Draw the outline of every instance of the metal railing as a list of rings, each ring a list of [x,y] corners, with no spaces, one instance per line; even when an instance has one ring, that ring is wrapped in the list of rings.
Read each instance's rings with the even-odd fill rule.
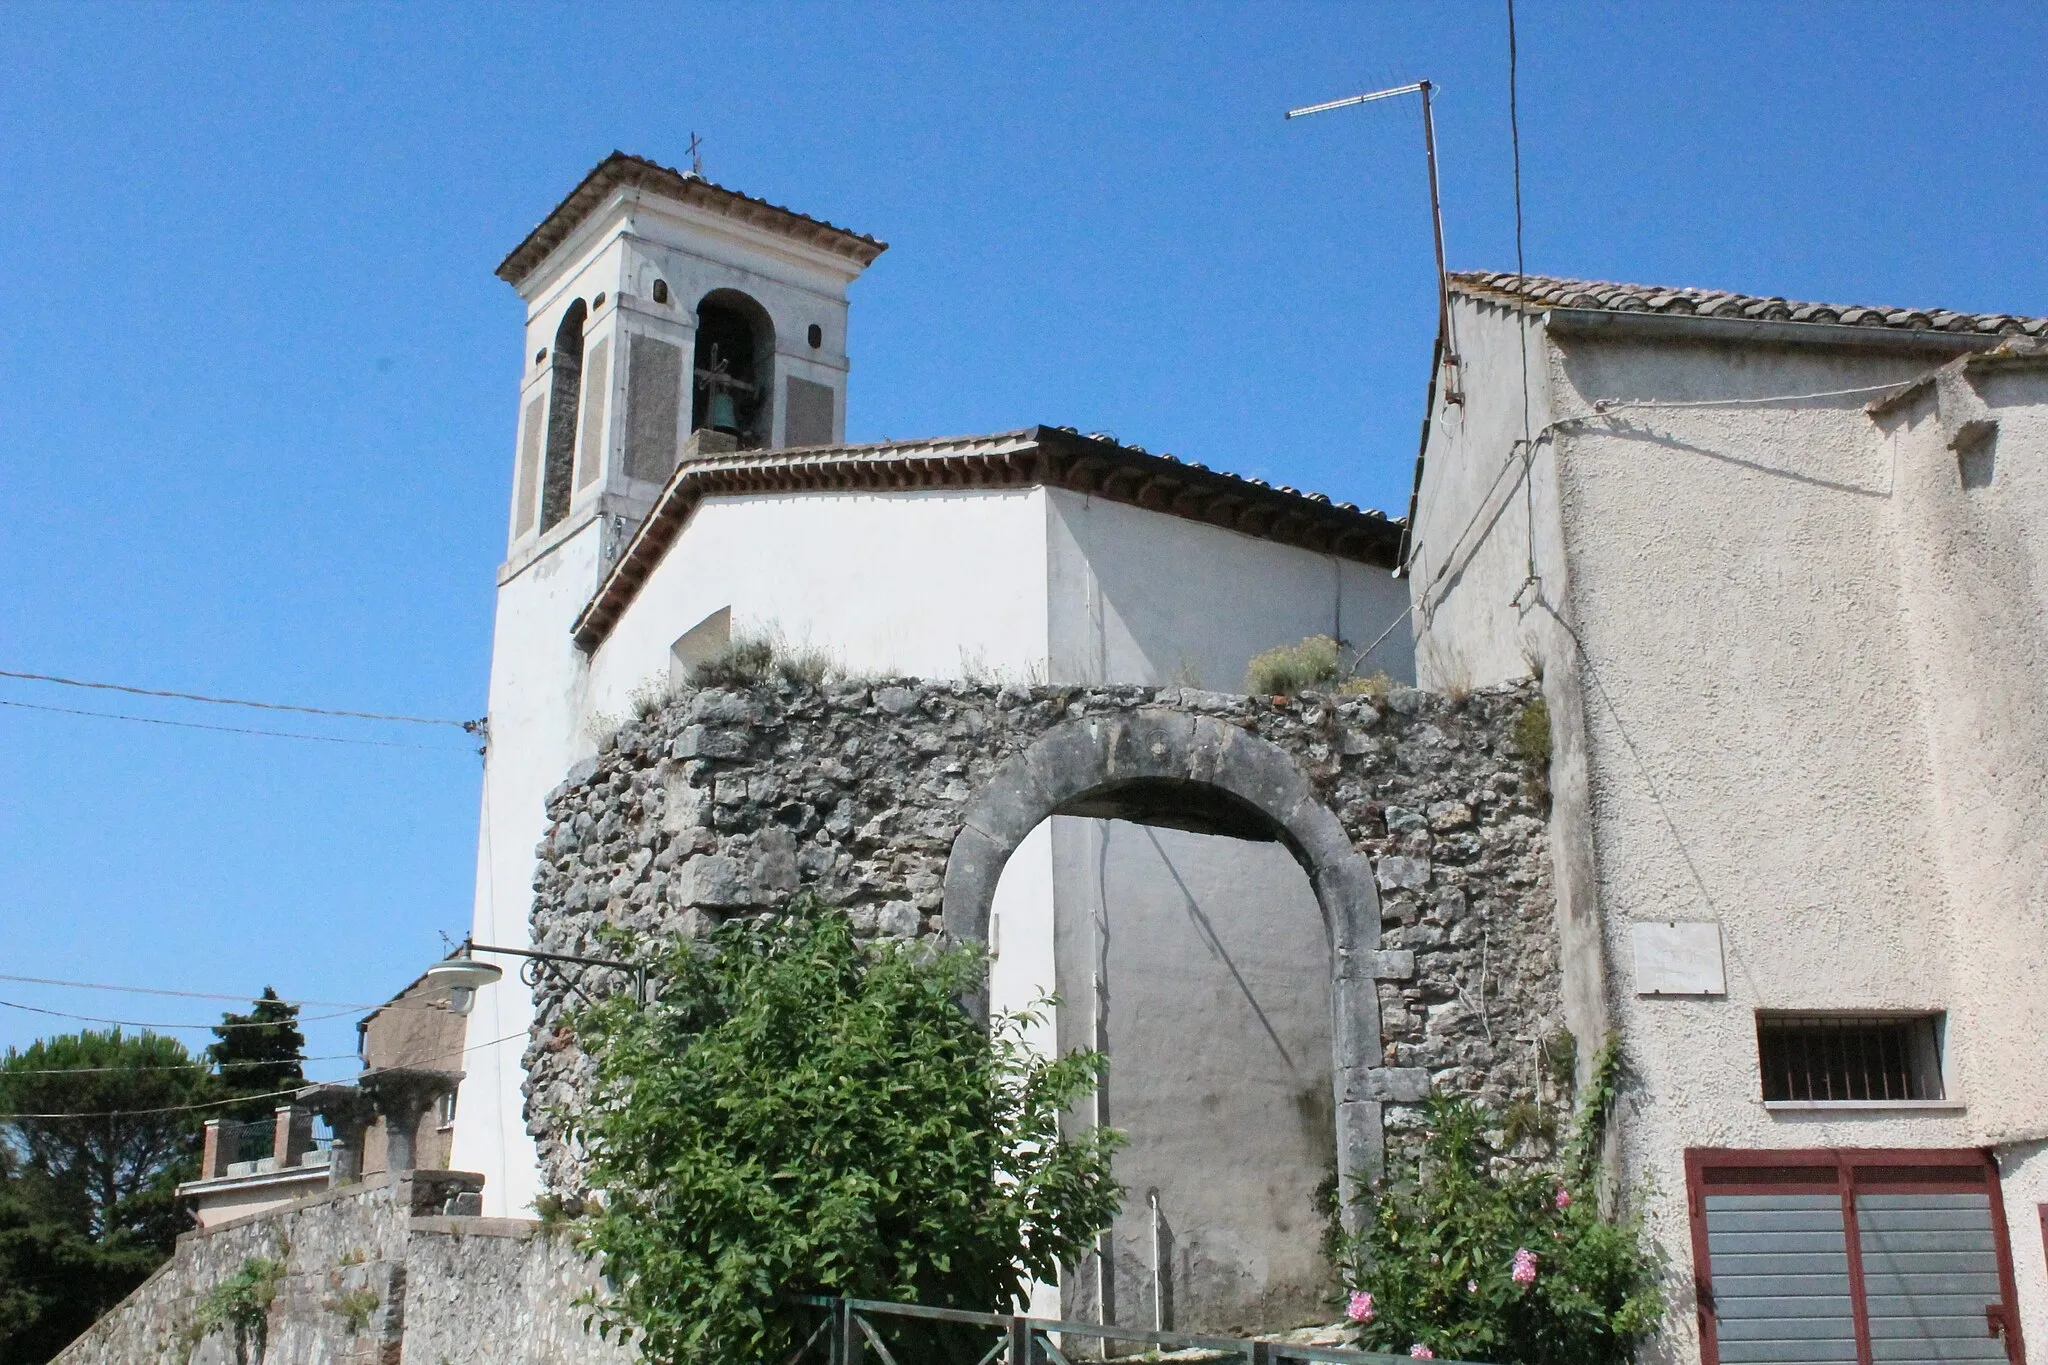
[[[1166,1352],[1202,1352],[1219,1361],[1242,1360],[1245,1365],[1279,1365],[1283,1362],[1312,1362],[1321,1365],[1413,1365],[1409,1356],[1350,1349],[1298,1345],[1276,1340],[1235,1338],[1159,1331],[860,1299],[794,1295],[797,1303],[820,1310],[824,1319],[791,1359],[837,1365],[862,1365],[870,1347],[881,1365],[928,1365],[935,1359],[958,1365],[1072,1365],[1073,1340],[1054,1341],[1056,1336],[1100,1343],[1099,1359],[1143,1357]],[[894,1349],[877,1319],[904,1319],[918,1332]],[[983,1332],[994,1332],[994,1341],[975,1357]],[[1446,1358],[1436,1365],[1476,1365]],[[1098,1359],[1095,1354],[1074,1350],[1082,1359]],[[897,1354],[909,1344],[908,1362]]]

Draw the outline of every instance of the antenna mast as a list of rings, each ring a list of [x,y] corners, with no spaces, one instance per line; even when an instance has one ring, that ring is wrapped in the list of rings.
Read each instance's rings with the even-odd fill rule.
[[[1325,102],[1287,111],[1286,120],[1333,110],[1357,106],[1410,94],[1419,94],[1421,103],[1436,265],[1439,287],[1439,340],[1444,364],[1450,371],[1445,397],[1447,402],[1462,403],[1462,394],[1456,381],[1460,360],[1451,342],[1450,309],[1432,103],[1433,83],[1425,79],[1405,85]]]

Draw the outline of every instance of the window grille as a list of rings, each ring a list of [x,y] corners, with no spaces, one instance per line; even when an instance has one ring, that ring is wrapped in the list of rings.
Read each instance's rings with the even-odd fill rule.
[[[1763,1100],[1806,1102],[1883,1102],[1938,1101],[1944,1099],[1940,1052],[1940,1015],[1904,1016],[1825,1014],[1764,1014],[1757,1017]]]

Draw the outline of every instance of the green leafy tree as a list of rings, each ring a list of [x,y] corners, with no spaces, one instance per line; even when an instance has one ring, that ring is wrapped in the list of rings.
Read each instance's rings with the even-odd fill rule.
[[[1060,1113],[1097,1083],[1103,1061],[1091,1052],[1044,1060],[1022,1046],[1022,1016],[982,1027],[957,1004],[984,970],[978,955],[911,945],[862,946],[843,916],[802,898],[779,920],[728,923],[706,942],[677,944],[662,964],[669,983],[645,1010],[616,997],[580,1014],[573,1027],[597,1066],[592,1101],[564,1116],[602,1203],[583,1223],[616,1294],[599,1309],[608,1331],[639,1333],[646,1359],[669,1362],[784,1362],[810,1333],[818,1314],[789,1302],[792,1294],[850,1295],[994,1311],[1087,1251],[1122,1199],[1110,1163],[1121,1136],[1107,1130],[1062,1134]],[[916,1342],[898,1341],[898,1358],[917,1354]]]
[[[1424,1147],[1413,1178],[1372,1195],[1369,1221],[1344,1248],[1351,1317],[1360,1327],[1360,1345],[1403,1354],[1421,1348],[1433,1355],[1509,1365],[1624,1365],[1661,1320],[1660,1266],[1635,1218],[1604,1215],[1598,1197],[1600,1145],[1618,1081],[1619,1051],[1611,1045],[1602,1055],[1559,1170],[1533,1169],[1508,1163],[1488,1134],[1499,1126],[1494,1117],[1467,1101],[1437,1097],[1430,1102]]]
[[[175,1039],[90,1030],[40,1041],[0,1057],[0,1365],[21,1365],[46,1360],[149,1274],[167,1255],[189,1221],[176,1206],[174,1185],[195,1175],[206,1111],[187,1108],[219,1097],[212,1076]]]
[[[303,1069],[305,1038],[297,1026],[299,1007],[281,1000],[273,988],[267,986],[248,1014],[224,1012],[222,1024],[213,1028],[217,1041],[206,1049],[207,1058],[218,1069],[228,1094],[254,1097],[240,1104],[224,1107],[221,1115],[246,1122],[267,1119],[281,1101],[278,1093],[305,1085]]]

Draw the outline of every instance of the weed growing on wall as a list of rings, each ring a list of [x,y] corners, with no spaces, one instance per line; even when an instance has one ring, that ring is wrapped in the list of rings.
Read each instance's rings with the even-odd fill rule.
[[[231,1331],[238,1363],[252,1359],[260,1361],[265,1354],[268,1314],[287,1268],[284,1260],[275,1258],[247,1257],[236,1273],[213,1286],[200,1300],[187,1335],[188,1352],[204,1337],[218,1331]]]
[[[1602,1214],[1599,1195],[1600,1148],[1619,1079],[1619,1051],[1611,1043],[1600,1058],[1558,1170],[1512,1168],[1488,1134],[1498,1121],[1468,1100],[1433,1098],[1425,1145],[1413,1176],[1372,1196],[1369,1220],[1344,1249],[1349,1315],[1367,1348],[1514,1365],[1624,1365],[1663,1317],[1658,1262],[1635,1218]]]
[[[847,1295],[994,1311],[1086,1253],[1121,1201],[1109,1167],[1120,1138],[1110,1131],[1062,1135],[1059,1114],[1098,1083],[1102,1058],[1080,1052],[1049,1062],[1026,1051],[1017,1017],[984,1028],[957,1004],[981,980],[982,959],[964,950],[933,953],[927,944],[861,944],[843,916],[803,897],[783,917],[733,921],[705,939],[673,945],[657,973],[668,982],[644,1010],[618,996],[581,1012],[572,1027],[597,1068],[591,1101],[559,1116],[581,1146],[596,1199],[583,1224],[615,1292],[595,1307],[605,1332],[637,1335],[648,1360],[785,1362],[817,1325],[817,1312],[789,1302],[791,1294]]]

